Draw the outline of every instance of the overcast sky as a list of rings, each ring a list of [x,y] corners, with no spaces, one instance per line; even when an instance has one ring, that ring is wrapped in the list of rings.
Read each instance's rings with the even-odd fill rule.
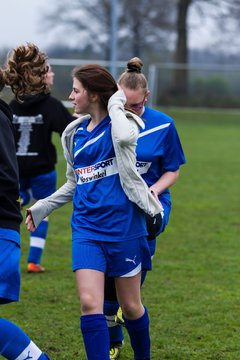
[[[46,35],[46,32],[41,31],[41,20],[43,16],[43,13],[46,13],[49,7],[54,4],[51,0],[1,0],[0,23],[0,35],[1,33],[0,49],[4,47],[11,48],[27,42],[33,42],[39,46],[43,50],[47,50],[48,45],[54,43],[54,38]],[[190,23],[192,29],[189,34],[189,47],[194,48],[201,48],[210,45],[216,35],[214,29],[211,29],[211,24],[209,24],[207,20],[199,19],[195,21],[196,17],[194,13],[194,9],[191,9],[191,19]],[[58,35],[58,44],[60,40]]]
[[[46,33],[40,32],[40,25],[41,13],[46,11],[48,5],[51,0],[5,0],[1,1],[0,20],[0,33],[1,35],[0,48],[5,47],[14,47],[20,44],[20,43],[33,42],[39,46],[44,49],[46,42]]]

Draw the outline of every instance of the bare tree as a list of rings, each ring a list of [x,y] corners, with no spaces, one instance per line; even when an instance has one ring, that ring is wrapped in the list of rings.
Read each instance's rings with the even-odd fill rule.
[[[44,14],[42,18],[46,27],[44,31],[57,34],[56,37],[60,36],[66,39],[66,44],[70,44],[74,48],[83,49],[88,47],[103,54],[103,58],[109,58],[111,12],[110,10],[111,2],[108,0],[91,0],[87,1],[83,0],[61,0],[61,2],[55,1],[52,5],[52,9],[50,9]]]
[[[240,0],[210,0],[212,1],[204,0],[178,0],[176,8],[176,30],[177,38],[175,52],[175,62],[181,66],[175,70],[174,79],[174,83],[172,93],[185,96],[188,92],[188,72],[187,67],[189,54],[188,37],[190,30],[188,26],[188,18],[190,7],[194,5],[197,12],[202,20],[201,25],[205,18],[211,17],[218,27],[218,32],[224,34],[224,28],[226,31],[227,25],[227,19],[237,19],[240,27]],[[211,8],[211,14],[209,13]]]
[[[221,35],[221,43],[225,50],[226,46],[229,51],[230,51],[232,45],[235,48],[240,46],[238,33],[240,28],[240,0],[230,0],[226,1],[222,0],[221,3],[221,10],[218,11],[218,15],[216,21],[218,28],[219,32]]]
[[[166,2],[165,0],[122,0],[117,3],[117,11],[119,28],[118,31],[119,53],[121,53],[121,57],[128,56],[142,56],[144,50],[155,47],[159,51],[169,45],[170,33],[174,33],[174,28],[172,18],[172,12],[176,0],[170,0]],[[104,59],[109,59],[109,55],[111,19],[111,0],[105,0],[72,0],[69,2],[65,0],[53,4],[52,11],[48,8],[48,13],[44,14],[44,21],[46,24],[46,31],[56,31],[60,29],[64,29],[64,33],[68,34],[68,43],[72,44],[73,39],[82,49],[88,46],[102,53]]]
[[[192,0],[179,0],[177,4],[177,39],[175,55],[175,62],[177,63],[186,65],[188,62],[188,44],[187,40],[188,34],[187,23],[187,19],[189,8],[192,3]],[[177,94],[186,95],[188,87],[188,73],[186,68],[181,69],[176,69],[175,71],[174,92]]]
[[[174,5],[177,0],[170,0],[166,2],[165,0],[151,0],[147,1],[143,0],[122,0],[122,11],[120,23],[121,24],[120,33],[127,29],[127,37],[120,37],[120,43],[124,44],[127,40],[128,48],[132,49],[133,55],[142,57],[144,52],[147,52],[151,49],[155,49],[159,54],[167,48],[173,46],[173,38],[171,36],[175,31],[173,16]]]

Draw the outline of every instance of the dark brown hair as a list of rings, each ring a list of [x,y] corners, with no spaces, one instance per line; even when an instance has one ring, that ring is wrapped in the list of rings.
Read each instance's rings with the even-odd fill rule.
[[[4,74],[3,70],[0,68],[0,91],[4,88],[5,84],[5,81]]]
[[[120,86],[122,85],[129,89],[134,90],[141,88],[144,92],[147,92],[148,88],[148,86],[147,81],[145,76],[142,72],[143,63],[141,59],[137,57],[133,57],[135,58],[130,59],[127,64],[127,68],[125,70],[120,76],[118,80],[118,82]]]
[[[21,45],[12,50],[8,57],[4,68],[1,72],[1,79],[0,77],[2,88],[4,84],[10,86],[17,99],[20,100],[25,95],[34,95],[41,92],[48,92],[49,88],[45,82],[45,76],[48,70],[47,59],[47,55],[39,50],[37,46],[31,43],[26,44],[28,45]]]
[[[103,67],[97,64],[91,64],[87,65],[73,69],[72,73],[72,77],[76,78],[83,86],[89,94],[97,94],[103,107],[107,110],[108,100],[118,89],[116,82],[110,72]]]

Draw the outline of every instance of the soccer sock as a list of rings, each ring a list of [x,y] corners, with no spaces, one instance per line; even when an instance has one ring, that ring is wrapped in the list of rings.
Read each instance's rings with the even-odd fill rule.
[[[115,317],[117,313],[119,306],[118,302],[112,301],[105,301],[104,304],[104,313],[106,316],[108,328],[110,339],[110,344],[113,343],[117,342],[121,342],[124,340],[122,326],[118,325],[114,320]]]
[[[149,319],[147,310],[145,307],[145,312],[142,317],[136,320],[129,320],[124,317],[125,323],[125,325],[129,334],[130,339],[131,343],[134,353],[134,359],[137,360],[149,360],[150,358],[150,344],[149,323]]]
[[[31,190],[28,190],[24,191],[20,191],[20,202],[21,206],[25,206],[27,205],[34,200],[32,195],[32,191]]]
[[[96,358],[99,360],[104,360],[109,359],[109,338],[108,329],[105,316],[104,314],[93,314],[89,315],[84,315],[80,317],[80,325],[82,333],[85,346],[85,350],[87,355],[87,360],[96,360]]]
[[[45,245],[48,227],[48,220],[43,220],[34,232],[31,232],[30,239],[30,246],[28,258],[28,263],[32,262],[36,264],[40,264],[42,253]]]
[[[43,353],[20,328],[16,325],[7,320],[0,318],[0,354],[4,357],[9,360],[25,360],[29,359],[36,360],[45,360],[49,359],[47,355]]]

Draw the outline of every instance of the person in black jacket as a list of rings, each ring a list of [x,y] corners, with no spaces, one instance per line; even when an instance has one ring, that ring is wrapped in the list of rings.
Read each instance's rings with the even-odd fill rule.
[[[22,206],[26,205],[30,202],[44,198],[52,194],[56,189],[56,172],[55,165],[57,161],[57,156],[56,149],[52,142],[52,134],[55,132],[61,135],[66,126],[73,120],[73,117],[60,101],[52,96],[49,89],[48,92],[39,92],[33,95],[21,95],[21,103],[15,98],[9,104],[13,112],[13,123],[16,130],[17,144],[17,156],[19,168],[20,180],[20,190]],[[30,234],[30,246],[28,258],[28,273],[40,273],[45,271],[44,267],[40,265],[42,255],[46,240],[48,228],[48,218],[45,218],[35,231]],[[54,73],[48,63],[48,70],[45,79],[48,89],[53,85]]]
[[[19,264],[20,256],[20,225],[22,218],[20,207],[18,168],[14,135],[14,129],[12,123],[12,113],[9,107],[4,101],[0,99],[0,305],[19,300],[20,284],[20,268]],[[7,68],[4,70],[0,69],[0,92],[5,84],[10,86],[16,94],[20,93],[22,90],[30,93],[39,88],[42,92],[46,87],[42,82],[42,74],[48,70],[45,64],[45,55],[39,51],[37,47],[30,45],[26,50],[22,46],[16,50],[19,56],[18,61],[19,63],[23,62],[31,64],[35,61],[39,66],[39,70],[36,74],[38,81],[32,83],[33,79],[25,78],[16,71],[12,70],[11,64],[7,64]],[[32,359],[45,360],[49,359],[17,325],[5,319],[0,318],[0,354],[7,359]],[[24,83],[26,87],[24,90]],[[33,51],[30,51],[31,47]]]

